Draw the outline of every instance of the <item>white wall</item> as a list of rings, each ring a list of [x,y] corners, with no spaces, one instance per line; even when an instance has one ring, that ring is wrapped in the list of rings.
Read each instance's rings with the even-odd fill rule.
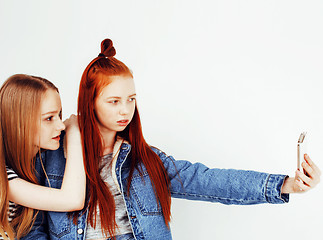
[[[144,133],[149,143],[180,159],[202,162],[211,167],[248,169],[293,175],[296,163],[296,142],[301,131],[308,130],[310,156],[323,170],[323,113],[322,109],[323,101],[322,66],[323,62],[322,1],[315,0],[309,1],[290,0],[270,1],[255,0],[241,1],[193,0],[95,1],[35,1],[8,1],[0,0],[0,83],[14,73],[24,73],[42,76],[54,82],[60,88],[65,117],[75,112],[79,80],[85,67],[99,52],[99,43],[105,38],[112,38],[117,51],[117,58],[126,63],[134,72]],[[174,239],[265,239],[321,239],[323,235],[323,189],[321,184],[306,194],[292,195],[289,205],[232,206],[173,199],[172,230]]]

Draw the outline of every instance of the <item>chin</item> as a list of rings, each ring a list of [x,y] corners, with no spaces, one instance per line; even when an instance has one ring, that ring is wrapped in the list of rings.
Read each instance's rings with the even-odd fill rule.
[[[125,130],[128,125],[126,126],[118,126],[118,127],[117,131],[121,131]]]
[[[53,144],[43,147],[43,149],[52,150],[57,150],[59,147],[60,146],[59,143],[58,144],[54,145],[56,144]]]
[[[58,146],[52,149],[50,150],[56,150],[60,147]]]

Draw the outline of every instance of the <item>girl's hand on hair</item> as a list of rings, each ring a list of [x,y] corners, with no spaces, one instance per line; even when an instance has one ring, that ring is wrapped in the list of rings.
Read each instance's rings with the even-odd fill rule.
[[[68,132],[70,130],[78,130],[79,132],[78,119],[77,121],[77,116],[73,114],[71,114],[69,118],[67,118],[64,122],[64,124],[66,128],[66,132]]]
[[[320,178],[321,172],[320,170],[310,158],[306,153],[304,156],[305,161],[302,164],[303,170],[304,168],[305,173],[301,172],[302,171],[297,170],[295,174],[295,177],[286,179],[282,187],[282,193],[302,193],[307,191],[313,188],[320,182]]]
[[[68,151],[70,148],[70,151],[75,148],[72,146],[76,146],[78,149],[81,145],[81,135],[78,123],[77,116],[73,114],[71,116],[64,121],[64,123],[66,127],[65,132],[66,130],[66,140],[64,143],[64,149],[66,149]]]

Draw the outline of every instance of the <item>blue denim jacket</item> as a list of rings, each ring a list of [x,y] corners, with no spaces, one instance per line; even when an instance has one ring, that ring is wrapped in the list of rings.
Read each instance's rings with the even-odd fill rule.
[[[289,195],[280,192],[283,183],[286,176],[258,172],[229,169],[211,169],[200,163],[193,164],[187,161],[181,160],[177,160],[156,148],[152,147],[164,164],[169,176],[171,185],[171,196],[177,198],[223,203],[228,204],[247,205],[265,203],[284,203],[289,201]],[[123,143],[118,156],[115,168],[118,182],[122,190],[126,205],[130,222],[136,239],[144,239],[161,240],[172,239],[169,227],[165,224],[163,216],[156,200],[149,176],[143,166],[143,179],[136,169],[131,182],[130,193],[128,197],[127,192],[127,179],[129,175],[131,157],[130,151],[131,147],[128,143]],[[36,239],[70,240],[75,239],[81,240],[85,239],[86,224],[87,212],[80,213],[78,220],[77,225],[73,225],[73,219],[68,217],[68,213],[50,212],[40,212],[31,232],[23,240]],[[65,160],[62,147],[55,151],[46,151],[42,156],[50,183],[51,187],[60,188],[64,172],[65,164]],[[37,170],[40,174],[41,181],[44,181],[42,170],[40,168],[40,164],[36,164]]]

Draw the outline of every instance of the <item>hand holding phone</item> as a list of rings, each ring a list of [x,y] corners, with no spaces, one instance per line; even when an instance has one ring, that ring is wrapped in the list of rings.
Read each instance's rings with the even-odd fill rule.
[[[306,132],[300,134],[297,145],[297,169],[298,169],[295,173],[295,177],[288,177],[284,182],[282,188],[282,193],[302,193],[307,191],[313,188],[320,182],[320,178],[321,172],[320,170],[307,154],[306,148],[306,144],[307,144],[305,140]],[[304,160],[304,170],[302,164]]]

